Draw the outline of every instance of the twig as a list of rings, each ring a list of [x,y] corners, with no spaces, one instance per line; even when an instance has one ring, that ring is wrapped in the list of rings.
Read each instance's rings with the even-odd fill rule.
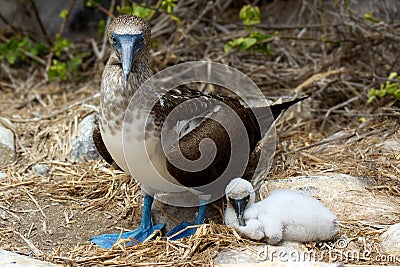
[[[32,195],[33,194],[30,194],[27,190],[26,192],[27,194],[34,203],[38,208],[43,216],[43,217],[47,219],[47,217],[43,211],[43,210],[40,205],[39,205],[37,201]]]
[[[97,58],[97,60],[102,60],[104,57],[108,42],[107,43],[108,36],[107,29],[111,21],[111,19],[113,16],[112,13],[114,9],[115,4],[115,0],[112,0],[110,6],[110,8],[107,14],[110,13],[112,16],[108,15],[105,27],[105,29],[102,42],[102,47],[100,51],[99,50],[96,41],[92,38],[90,41],[92,45],[93,50]],[[98,8],[100,9],[100,5]]]
[[[61,25],[58,33],[61,35],[63,32],[68,19],[70,16],[72,10],[75,4],[76,0],[71,0],[70,3],[69,7],[68,8],[66,16],[63,20],[62,24]]]
[[[44,27],[41,19],[36,5],[34,0],[30,0],[30,2],[32,6],[34,13],[35,16],[43,34],[44,34],[46,40],[50,46],[53,46],[53,44],[52,40],[47,33]]]
[[[357,96],[354,97],[346,101],[332,107],[327,111],[324,117],[324,119],[321,125],[320,129],[322,130],[324,127],[326,123],[327,119],[332,111],[336,109],[338,109],[347,105],[353,102],[360,98]]]
[[[83,100],[70,105],[69,105],[61,110],[56,112],[42,117],[38,117],[25,119],[14,118],[10,118],[10,121],[15,122],[24,123],[31,122],[35,122],[39,121],[53,118],[69,110],[73,107],[80,105],[84,106],[85,107],[91,107],[92,106],[84,105],[85,102],[94,100],[100,97],[100,93],[98,93],[90,97],[83,99]]]
[[[14,230],[14,234],[15,233],[21,237],[29,247],[36,257],[40,257],[44,255],[44,253],[35,246],[31,241],[18,231]]]
[[[299,96],[305,88],[307,88],[315,82],[323,79],[329,76],[333,75],[337,75],[342,74],[347,72],[347,70],[346,69],[342,67],[342,68],[335,70],[328,71],[323,73],[319,73],[314,75],[296,87],[294,91],[295,93],[294,98],[300,97]]]
[[[283,155],[286,155],[296,153],[300,151],[309,149],[310,148],[326,144],[341,140],[346,139],[348,139],[355,136],[357,134],[355,133],[350,133],[350,134],[327,140],[323,140],[310,145],[305,146],[283,153]]]
[[[31,181],[26,181],[28,182],[21,182],[16,184],[6,185],[0,187],[1,191],[2,191],[12,188],[20,186],[29,185],[33,184],[35,182]]]

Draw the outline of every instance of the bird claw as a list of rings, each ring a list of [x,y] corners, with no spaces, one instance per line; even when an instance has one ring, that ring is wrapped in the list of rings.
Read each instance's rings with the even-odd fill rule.
[[[196,232],[197,228],[198,227],[189,227],[194,225],[193,224],[186,222],[182,222],[166,234],[166,237],[170,239],[171,240],[175,240],[180,239],[186,237],[188,237],[192,235]]]
[[[89,240],[101,248],[109,249],[120,239],[129,239],[132,240],[126,243],[127,246],[135,245],[139,243],[143,243],[145,241],[154,237],[160,231],[164,228],[165,224],[158,224],[148,228],[144,228],[140,227],[137,229],[119,234],[121,233],[115,234],[105,234],[93,237]]]

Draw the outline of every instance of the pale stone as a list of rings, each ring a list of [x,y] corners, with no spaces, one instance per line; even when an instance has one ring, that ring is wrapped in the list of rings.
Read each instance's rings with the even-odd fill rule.
[[[0,250],[0,266],[5,267],[24,267],[28,266],[33,267],[61,267],[61,265],[57,265],[52,263],[41,261],[22,255],[12,252],[1,249]]]
[[[381,225],[393,224],[393,220],[399,218],[398,209],[398,201],[392,197],[384,193],[376,192],[373,193],[366,188],[375,185],[375,180],[359,177],[354,177],[342,174],[333,174],[329,175],[309,176],[296,177],[285,179],[265,181],[261,187],[260,192],[263,198],[271,191],[278,188],[286,188],[294,190],[298,190],[303,192],[318,199],[338,217],[339,221],[342,220],[366,221],[370,224]]]
[[[11,163],[15,160],[16,156],[15,146],[14,139],[14,133],[10,130],[0,125],[0,166],[3,166]]]
[[[90,160],[95,160],[100,158],[100,156],[93,141],[93,133],[96,123],[96,119],[95,115],[89,115],[80,122],[78,126],[78,136],[74,142],[73,142],[71,154],[74,158],[81,161]]]
[[[278,246],[265,245],[249,246],[238,248],[231,248],[223,249],[213,261],[215,265],[220,267],[237,266],[295,266],[315,266],[339,266],[336,264],[330,264],[319,262],[319,256],[317,253],[310,251],[302,244],[295,242],[284,242]]]
[[[400,223],[396,223],[398,224],[391,225],[386,232],[381,235],[382,242],[381,243],[381,247],[383,251],[387,254],[394,256],[398,256],[400,260]]]

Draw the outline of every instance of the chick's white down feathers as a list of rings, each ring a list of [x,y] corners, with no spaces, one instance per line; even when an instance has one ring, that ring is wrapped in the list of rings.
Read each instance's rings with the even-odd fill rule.
[[[242,198],[250,194],[250,200],[245,209],[244,216],[246,226],[240,226],[234,209],[229,200],[225,213],[225,223],[236,228],[246,236],[252,239],[259,240],[265,238],[269,244],[274,245],[283,240],[288,241],[293,241],[304,242],[330,240],[337,234],[339,230],[336,216],[320,202],[316,199],[299,192],[283,189],[274,190],[268,197],[261,201],[254,203],[255,196],[253,186],[247,181],[240,178],[235,178],[226,188],[226,198]]]

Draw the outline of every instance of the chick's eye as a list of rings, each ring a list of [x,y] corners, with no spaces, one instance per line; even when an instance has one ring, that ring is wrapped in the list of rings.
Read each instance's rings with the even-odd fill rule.
[[[249,202],[250,198],[250,196],[249,194],[246,198],[246,202]]]

